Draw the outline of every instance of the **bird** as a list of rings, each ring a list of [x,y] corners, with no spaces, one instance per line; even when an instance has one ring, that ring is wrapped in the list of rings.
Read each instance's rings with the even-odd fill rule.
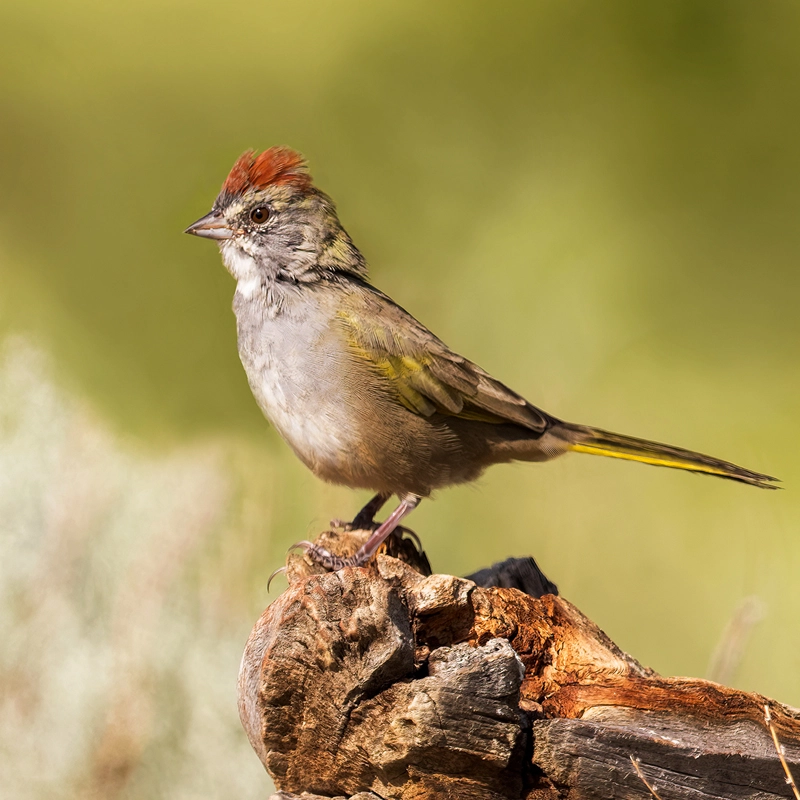
[[[369,489],[375,495],[354,518],[353,527],[373,532],[353,556],[342,557],[306,541],[297,543],[313,561],[331,570],[368,563],[386,539],[418,504],[438,489],[476,480],[490,465],[518,461],[544,463],[569,452],[611,457],[720,477],[762,488],[776,488],[777,479],[701,453],[561,420],[541,410],[474,363],[454,351],[400,305],[369,283],[367,262],[342,225],[333,200],[313,183],[305,158],[291,148],[275,146],[259,153],[249,149],[236,160],[209,212],[187,228],[186,233],[217,242],[224,265],[237,282],[232,305],[236,318],[239,355],[257,405],[302,462],[320,479],[356,489]],[[382,523],[374,523],[375,514],[394,495],[400,502]]]

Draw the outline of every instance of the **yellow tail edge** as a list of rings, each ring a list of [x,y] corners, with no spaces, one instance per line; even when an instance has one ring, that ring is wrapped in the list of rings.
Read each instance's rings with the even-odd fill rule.
[[[573,452],[614,458],[715,476],[767,489],[777,489],[776,478],[740,467],[732,463],[684,449],[582,426],[561,423],[561,429],[569,442],[568,449]]]
[[[605,448],[587,445],[576,444],[569,447],[570,451],[634,461],[641,463],[715,475],[726,477],[736,477],[723,470],[704,465],[700,465],[674,460],[664,459],[611,450]],[[766,488],[777,488],[772,485]]]

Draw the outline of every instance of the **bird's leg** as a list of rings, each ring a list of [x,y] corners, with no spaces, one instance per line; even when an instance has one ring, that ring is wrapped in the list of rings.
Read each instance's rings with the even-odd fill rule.
[[[362,508],[351,522],[344,521],[338,518],[331,520],[330,524],[332,528],[348,531],[357,530],[374,530],[377,526],[373,518],[391,496],[391,493],[378,493]]]
[[[353,556],[345,557],[335,556],[325,549],[307,541],[298,542],[292,549],[298,547],[303,548],[310,559],[330,570],[337,570],[347,566],[362,566],[369,562],[381,545],[397,527],[402,519],[415,509],[421,500],[420,495],[408,494],[402,497],[399,505],[389,516],[386,520],[377,527],[368,539]],[[372,500],[368,506],[377,501],[381,494]]]
[[[362,565],[368,562],[383,543],[395,530],[401,521],[405,517],[418,506],[422,498],[413,494],[407,494],[401,498],[400,504],[372,534],[365,544],[352,557],[356,565]]]
[[[350,524],[350,530],[370,530],[375,527],[374,518],[391,496],[389,493],[378,493],[361,509]]]

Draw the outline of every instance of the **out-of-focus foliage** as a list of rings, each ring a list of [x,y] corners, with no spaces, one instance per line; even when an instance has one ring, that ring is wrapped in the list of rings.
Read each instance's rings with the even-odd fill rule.
[[[288,544],[357,509],[365,495],[319,484],[292,456],[256,410],[237,358],[230,302],[233,286],[211,244],[181,235],[182,228],[207,211],[231,163],[245,148],[285,143],[306,153],[318,184],[336,199],[345,225],[371,261],[373,280],[451,344],[555,415],[710,452],[783,478],[789,491],[777,493],[605,460],[572,457],[553,464],[494,468],[475,489],[452,489],[416,511],[412,520],[438,570],[463,573],[511,554],[534,553],[563,592],[636,656],[664,673],[703,674],[721,633],[744,597],[757,595],[765,609],[732,680],[738,685],[800,704],[798,423],[800,307],[800,8],[792,2],[518,2],[264,2],[12,3],[0,5],[0,309],[3,335],[23,333],[39,350],[8,344],[0,394],[1,591],[12,613],[4,618],[3,701],[15,710],[2,729],[3,747],[24,751],[31,797],[92,791],[129,797],[261,795],[265,787],[236,720],[233,689],[242,640],[267,598],[263,584]],[[133,705],[109,688],[121,673]]]
[[[158,458],[119,444],[90,411],[51,384],[42,354],[15,339],[5,343],[0,360],[0,401],[4,419],[0,439],[0,515],[4,523],[0,543],[0,639],[0,745],[4,764],[1,797],[113,797],[119,794],[148,797],[256,795],[258,765],[249,758],[235,722],[235,675],[241,641],[248,629],[244,609],[233,619],[240,576],[220,559],[209,569],[207,552],[218,534],[229,528],[230,482],[224,475],[224,449],[211,443],[185,447]]]

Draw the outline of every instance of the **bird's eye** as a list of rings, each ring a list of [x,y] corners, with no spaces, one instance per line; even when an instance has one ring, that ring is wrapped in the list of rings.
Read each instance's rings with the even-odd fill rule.
[[[270,214],[269,209],[265,206],[258,206],[251,210],[250,215],[250,219],[257,224],[264,224],[269,218]]]

